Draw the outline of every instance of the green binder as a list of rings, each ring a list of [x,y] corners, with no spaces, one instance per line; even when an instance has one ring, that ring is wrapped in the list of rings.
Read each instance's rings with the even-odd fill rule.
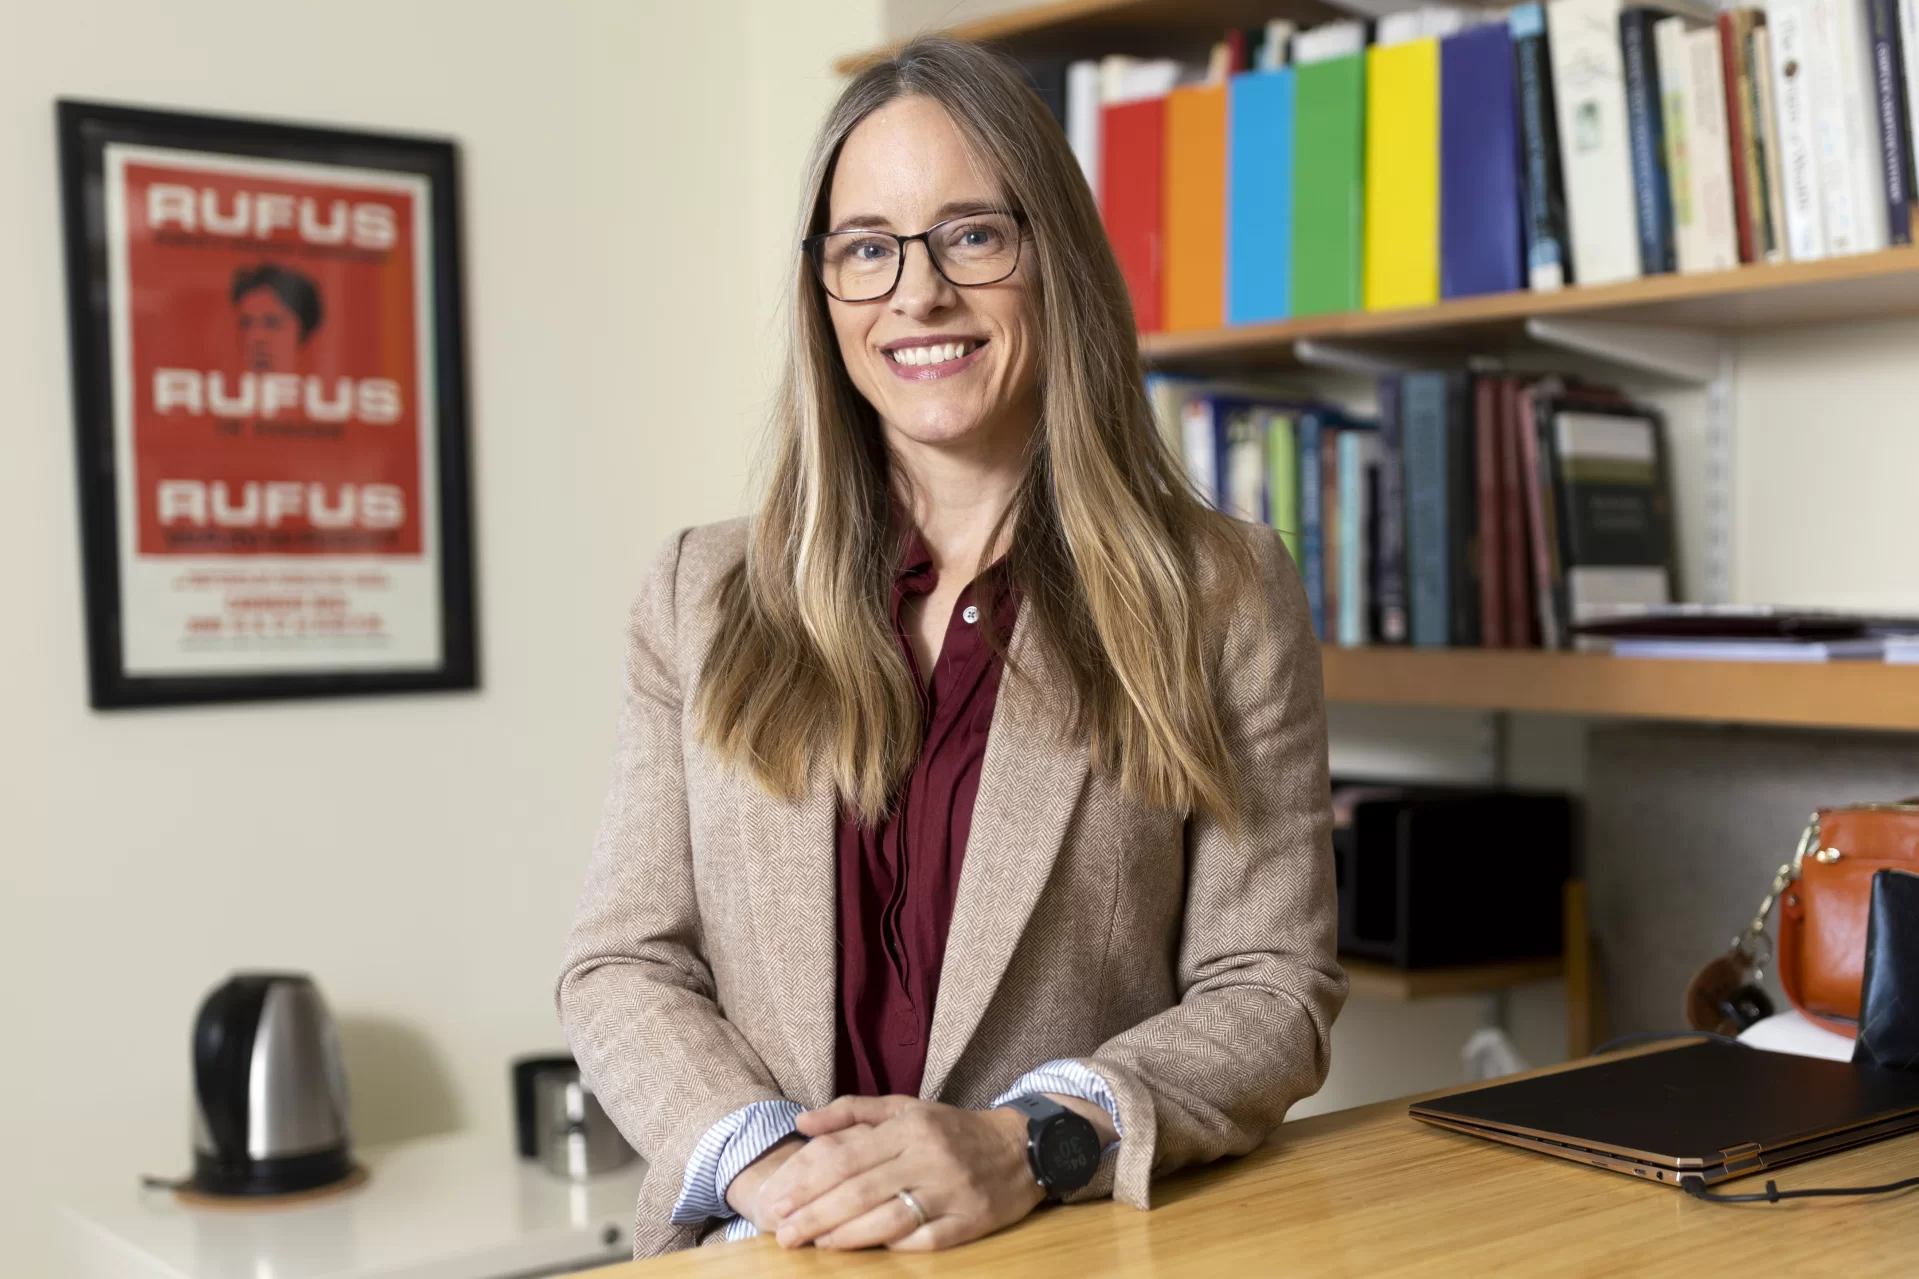
[[[1361,307],[1365,77],[1363,53],[1298,66],[1296,71],[1293,281],[1292,313],[1295,317],[1357,310]]]

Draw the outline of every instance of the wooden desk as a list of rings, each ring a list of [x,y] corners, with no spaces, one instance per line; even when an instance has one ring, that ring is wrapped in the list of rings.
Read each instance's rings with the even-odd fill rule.
[[[1108,1202],[1045,1209],[995,1236],[940,1254],[785,1252],[769,1239],[702,1248],[592,1272],[595,1279],[861,1274],[1065,1279],[1082,1275],[1203,1276],[1268,1274],[1356,1276],[1513,1273],[1527,1275],[1909,1275],[1919,1272],[1919,1190],[1875,1198],[1730,1205],[1700,1203],[1680,1191],[1420,1124],[1400,1099],[1287,1124],[1275,1142],[1244,1157],[1157,1182],[1154,1209],[1145,1213]],[[1919,1132],[1773,1173],[1783,1188],[1884,1183],[1919,1174]],[[1764,1191],[1763,1175],[1723,1184],[1726,1190]]]

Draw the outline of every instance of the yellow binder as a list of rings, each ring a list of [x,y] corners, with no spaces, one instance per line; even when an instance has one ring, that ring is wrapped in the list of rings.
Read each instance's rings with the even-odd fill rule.
[[[1437,303],[1440,283],[1439,194],[1439,53],[1436,39],[1425,38],[1368,50],[1366,162],[1365,166],[1364,305],[1369,311]]]

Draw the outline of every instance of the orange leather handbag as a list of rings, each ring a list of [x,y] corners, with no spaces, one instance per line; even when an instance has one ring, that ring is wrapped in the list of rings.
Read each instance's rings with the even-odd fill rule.
[[[1895,804],[1866,804],[1820,810],[1813,814],[1791,862],[1781,867],[1766,898],[1738,948],[1751,955],[1763,938],[1766,919],[1776,898],[1781,906],[1776,971],[1790,1002],[1807,1018],[1840,1034],[1856,1037],[1872,881],[1875,871],[1890,868],[1919,872],[1919,798]]]

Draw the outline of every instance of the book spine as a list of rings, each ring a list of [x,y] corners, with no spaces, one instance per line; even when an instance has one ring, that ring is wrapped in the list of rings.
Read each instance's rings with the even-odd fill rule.
[[[1867,0],[1872,60],[1875,82],[1875,110],[1884,175],[1888,242],[1892,244],[1912,244],[1910,200],[1913,176],[1910,166],[1910,142],[1907,132],[1909,122],[1904,99],[1910,77],[1903,63],[1898,30],[1897,0]]]
[[[1066,70],[1066,126],[1071,147],[1096,201],[1101,190],[1099,170],[1102,104],[1100,92],[1100,70],[1097,61],[1081,60],[1070,63]]]
[[[1498,424],[1500,444],[1500,520],[1506,643],[1516,648],[1536,646],[1536,628],[1530,584],[1522,456],[1518,443],[1520,383],[1516,377],[1502,377],[1498,410]]]
[[[1379,450],[1377,499],[1375,511],[1378,532],[1375,554],[1376,602],[1379,640],[1399,645],[1408,639],[1408,622],[1405,551],[1406,542],[1399,380],[1395,377],[1382,378],[1378,386]]]
[[[1342,519],[1339,482],[1339,443],[1346,431],[1343,427],[1330,425],[1322,429],[1321,470],[1317,478],[1321,488],[1323,539],[1325,609],[1327,630],[1322,637],[1326,642],[1335,642],[1340,614],[1343,577]]]
[[[1446,481],[1448,486],[1446,551],[1449,559],[1450,602],[1449,638],[1452,645],[1470,647],[1480,643],[1480,532],[1477,496],[1477,435],[1474,423],[1471,377],[1455,373],[1447,377],[1446,414]]]
[[[1905,85],[1907,157],[1907,173],[1913,182],[1919,183],[1919,0],[1899,0],[1899,27]],[[1909,184],[1909,195],[1919,196]]]
[[[1411,640],[1416,646],[1443,647],[1450,643],[1450,566],[1447,548],[1448,498],[1446,432],[1446,378],[1437,372],[1406,374],[1401,385],[1404,475],[1407,496],[1406,531]]]
[[[1581,283],[1594,284],[1633,279],[1640,274],[1634,193],[1626,117],[1623,60],[1618,39],[1618,0],[1555,0],[1547,9],[1560,142],[1564,164],[1572,253]]]
[[[1182,436],[1184,456],[1189,480],[1206,504],[1217,509],[1219,505],[1219,495],[1213,401],[1203,396],[1188,401],[1182,412]]]
[[[1840,94],[1845,123],[1845,144],[1849,153],[1853,187],[1852,198],[1858,217],[1856,253],[1874,252],[1886,247],[1888,234],[1887,197],[1884,160],[1880,140],[1879,116],[1867,0],[1837,0],[1833,6],[1840,63]]]
[[[1479,584],[1479,640],[1486,648],[1505,647],[1505,603],[1503,593],[1503,544],[1500,537],[1501,523],[1499,486],[1500,454],[1497,430],[1500,378],[1485,376],[1474,379],[1471,430],[1473,437],[1474,489],[1477,529],[1477,569]]]
[[[1266,433],[1264,410],[1257,406],[1242,406],[1225,413],[1221,450],[1221,509],[1232,517],[1256,523],[1267,523],[1269,518],[1266,490],[1267,466],[1265,455]]]
[[[1724,95],[1732,187],[1733,219],[1739,262],[1752,263],[1759,257],[1753,233],[1753,192],[1749,162],[1749,122],[1743,110],[1740,72],[1743,44],[1741,37],[1741,13],[1721,10],[1716,19],[1722,88]]]
[[[1641,270],[1645,274],[1668,273],[1676,269],[1671,191],[1665,157],[1661,84],[1651,36],[1658,12],[1634,8],[1621,13],[1619,23],[1625,74],[1625,86]]]
[[[1317,413],[1309,411],[1300,415],[1296,421],[1298,453],[1299,565],[1315,633],[1323,639],[1326,633],[1322,503],[1320,487],[1322,438],[1321,419]]]
[[[1690,156],[1689,115],[1691,108],[1690,70],[1685,51],[1684,20],[1672,16],[1655,24],[1654,45],[1659,68],[1667,168],[1672,196],[1676,266],[1682,274],[1699,271],[1703,257],[1699,212],[1694,195],[1696,180]]]
[[[1364,590],[1365,567],[1364,556],[1364,432],[1346,429],[1340,433],[1338,459],[1340,567],[1338,642],[1341,646],[1354,647],[1364,644],[1367,602]]]
[[[1788,255],[1788,236],[1785,223],[1783,178],[1780,153],[1780,141],[1774,94],[1769,30],[1762,19],[1754,24],[1749,40],[1749,62],[1753,88],[1755,120],[1761,155],[1761,173],[1765,191],[1767,258],[1769,262],[1785,261]]]
[[[1523,226],[1529,287],[1536,291],[1553,291],[1574,280],[1569,253],[1563,180],[1559,151],[1550,54],[1542,4],[1531,3],[1518,5],[1509,16],[1516,68],[1525,208]]]
[[[1719,270],[1735,266],[1739,259],[1731,174],[1731,154],[1727,134],[1726,104],[1718,33],[1712,27],[1686,33],[1682,38],[1688,57],[1691,113],[1687,123],[1693,214],[1698,223],[1699,270]]]
[[[1828,251],[1837,257],[1863,252],[1863,213],[1856,201],[1857,178],[1841,79],[1846,65],[1840,11],[1846,0],[1808,0],[1806,75],[1815,148],[1817,177]]]
[[[1297,478],[1299,459],[1294,422],[1289,413],[1275,412],[1268,416],[1266,451],[1268,461],[1267,502],[1269,521],[1279,532],[1296,566],[1300,565],[1302,554],[1299,530],[1299,487]]]
[[[1556,611],[1553,513],[1549,504],[1550,479],[1540,447],[1535,394],[1522,391],[1519,397],[1517,431],[1537,625],[1541,646],[1551,650],[1561,648],[1565,637]]]
[[[1819,260],[1827,255],[1823,202],[1820,192],[1812,97],[1807,73],[1809,0],[1770,0],[1768,11],[1773,88],[1780,143],[1780,159],[1788,254],[1792,261]]]

